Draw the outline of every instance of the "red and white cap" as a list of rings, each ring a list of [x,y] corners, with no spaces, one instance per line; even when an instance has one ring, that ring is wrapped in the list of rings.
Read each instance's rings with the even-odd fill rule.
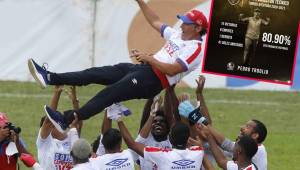
[[[181,19],[184,22],[182,23],[189,24],[196,24],[203,27],[203,28],[207,28],[208,26],[208,22],[206,17],[201,11],[197,10],[193,9],[195,10],[192,10],[186,14],[184,15],[177,15],[177,18]]]

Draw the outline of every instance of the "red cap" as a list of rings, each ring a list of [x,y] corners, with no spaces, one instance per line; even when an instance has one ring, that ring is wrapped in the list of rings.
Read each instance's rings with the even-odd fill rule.
[[[184,22],[182,23],[191,24],[196,24],[203,27],[203,28],[207,28],[208,26],[208,22],[205,15],[201,12],[197,10],[193,10],[189,12],[185,15],[177,15],[177,18],[181,19]]]
[[[1,113],[0,111],[0,127],[4,127],[6,124],[6,123],[10,122],[9,121],[5,113]]]

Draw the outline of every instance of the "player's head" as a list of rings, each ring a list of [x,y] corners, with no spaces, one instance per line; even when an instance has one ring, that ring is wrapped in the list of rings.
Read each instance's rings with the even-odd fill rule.
[[[151,133],[155,140],[159,141],[166,140],[166,139],[168,135],[170,130],[169,125],[166,119],[165,115],[163,111],[159,110],[160,111],[157,111],[152,123]]]
[[[249,121],[245,124],[246,125],[241,126],[240,130],[240,134],[239,134],[238,138],[241,138],[243,136],[249,136],[253,139],[258,143],[262,143],[265,139],[267,135],[267,129],[265,125],[260,121],[254,119]]]
[[[46,116],[43,116],[40,121],[40,129],[44,123],[44,122],[48,124],[48,125],[45,125],[48,126],[49,124],[49,126],[53,127],[51,133],[52,137],[58,140],[63,140],[67,138],[67,133],[62,133],[57,130],[51,122]]]
[[[247,160],[251,160],[252,158],[256,153],[258,149],[257,143],[251,137],[247,136],[242,136],[244,137],[239,138],[236,143],[234,147],[233,156],[233,160],[238,161],[239,159],[239,157],[243,157]]]
[[[182,32],[182,39],[185,40],[198,39],[200,34],[200,38],[204,35],[206,34],[208,27],[208,22],[205,15],[201,12],[198,10],[194,10],[196,9],[192,10],[186,14],[184,15],[177,15],[177,19],[178,18],[183,22],[181,26]]]
[[[70,153],[73,159],[74,164],[78,164],[88,162],[92,152],[91,144],[90,146],[89,142],[84,139],[80,138],[82,139],[78,139],[73,145],[72,148],[71,153]]]
[[[259,18],[261,14],[261,10],[259,8],[255,8],[254,11],[254,15],[253,13],[254,17]]]
[[[171,129],[170,136],[169,134],[170,141],[173,147],[179,149],[185,149],[187,144],[188,139],[190,135],[189,127],[185,124],[180,122],[177,122]]]
[[[120,131],[116,129],[112,128],[110,128],[104,133],[101,141],[104,147],[106,152],[110,153],[119,152],[121,149],[122,137]]]

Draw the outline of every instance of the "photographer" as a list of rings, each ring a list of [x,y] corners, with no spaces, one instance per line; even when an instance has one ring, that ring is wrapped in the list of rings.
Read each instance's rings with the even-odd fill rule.
[[[0,170],[16,170],[17,168],[18,153],[21,154],[22,153],[28,153],[28,152],[25,148],[23,143],[21,139],[19,139],[19,134],[21,130],[20,128],[16,127],[11,123],[9,121],[5,113],[0,113]],[[10,142],[14,142],[18,151],[19,152],[12,155],[7,155],[7,148]]]

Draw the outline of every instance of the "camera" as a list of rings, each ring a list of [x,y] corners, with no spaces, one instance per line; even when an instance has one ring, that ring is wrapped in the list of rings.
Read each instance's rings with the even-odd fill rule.
[[[206,117],[204,117],[200,111],[200,107],[196,108],[196,109],[189,113],[188,118],[190,122],[192,125],[198,123],[205,124],[203,125],[208,125],[208,121],[207,121]]]
[[[20,127],[16,127],[13,123],[9,122],[5,124],[7,125],[4,127],[10,129],[8,130],[12,130],[17,134],[19,134],[21,132],[21,128]]]

